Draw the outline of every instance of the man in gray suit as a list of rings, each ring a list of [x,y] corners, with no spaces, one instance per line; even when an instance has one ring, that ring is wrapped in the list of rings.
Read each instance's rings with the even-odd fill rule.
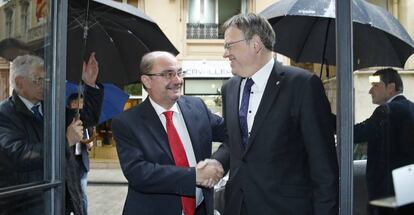
[[[332,215],[338,213],[338,167],[334,139],[334,132],[330,118],[330,107],[320,79],[311,73],[302,69],[284,66],[274,60],[272,55],[275,39],[275,33],[266,19],[255,14],[241,14],[233,17],[224,24],[225,34],[224,57],[229,59],[234,76],[223,87],[223,113],[229,138],[228,142],[224,143],[213,156],[221,163],[226,171],[230,169],[230,176],[226,186],[224,215],[247,214],[251,215],[290,214],[298,215],[311,214]]]

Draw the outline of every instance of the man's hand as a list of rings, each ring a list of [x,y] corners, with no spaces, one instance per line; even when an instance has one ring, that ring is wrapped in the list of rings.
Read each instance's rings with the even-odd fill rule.
[[[82,121],[78,119],[73,119],[71,123],[67,128],[66,133],[66,137],[68,141],[69,146],[72,146],[79,142],[83,137],[83,130]]]
[[[214,185],[218,183],[221,178],[223,177],[224,171],[222,166],[221,163],[216,160],[212,159],[207,159],[199,162],[196,167],[196,184],[201,186],[210,188],[214,187]]]
[[[88,85],[92,87],[96,87],[96,82],[98,75],[99,70],[98,65],[98,63],[95,57],[95,52],[91,53],[91,54],[87,63],[83,62],[82,77],[83,82]]]

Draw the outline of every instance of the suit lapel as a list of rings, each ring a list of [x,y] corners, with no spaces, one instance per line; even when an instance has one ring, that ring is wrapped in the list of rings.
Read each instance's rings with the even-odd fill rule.
[[[166,132],[155,110],[148,99],[146,99],[143,103],[142,112],[138,113],[142,116],[139,117],[143,119],[143,124],[147,127],[150,132],[162,149],[169,157],[170,158],[172,163],[174,163],[174,160],[169,146],[167,133]]]
[[[200,160],[202,156],[200,146],[199,144],[202,142],[199,138],[200,138],[200,135],[196,132],[199,131],[198,127],[199,123],[194,123],[199,121],[198,116],[194,114],[192,114],[193,105],[187,101],[184,97],[179,97],[181,98],[177,102],[180,108],[181,112],[182,115],[188,131],[193,149],[196,160],[196,162],[200,161]],[[187,126],[190,125],[192,126]]]
[[[39,140],[43,140],[43,123],[40,123],[35,120],[34,121],[34,116],[33,114],[27,107],[15,91],[13,91],[12,98],[15,104],[16,110],[17,111],[30,120],[27,121],[27,123],[31,123],[33,125],[34,131]],[[28,119],[22,119],[26,121]]]
[[[272,71],[267,82],[266,87],[264,92],[256,114],[251,132],[245,153],[246,154],[249,149],[254,142],[254,140],[262,125],[265,120],[267,115],[272,107],[274,105],[280,89],[283,84],[283,74],[278,74],[278,70],[280,67],[279,63],[275,61]]]

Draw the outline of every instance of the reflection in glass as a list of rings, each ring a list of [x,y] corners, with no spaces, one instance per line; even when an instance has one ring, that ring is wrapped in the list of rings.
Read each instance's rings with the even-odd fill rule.
[[[6,190],[12,190],[20,185],[44,181],[44,162],[43,121],[36,120],[32,107],[38,104],[42,107],[44,98],[44,80],[45,76],[43,56],[47,25],[47,0],[0,0],[0,17],[4,17],[0,23],[0,102],[0,156],[0,194]],[[24,195],[18,197],[7,197],[6,203],[14,205],[13,199],[30,198]],[[40,108],[40,113],[43,117],[43,108]],[[31,200],[26,200],[29,208]],[[33,57],[23,56],[29,54]],[[6,199],[2,199],[3,205]]]
[[[46,210],[45,205],[45,193],[41,191],[32,191],[28,193],[21,194],[0,198],[0,215],[29,215],[33,214],[40,215],[47,214],[45,210]]]

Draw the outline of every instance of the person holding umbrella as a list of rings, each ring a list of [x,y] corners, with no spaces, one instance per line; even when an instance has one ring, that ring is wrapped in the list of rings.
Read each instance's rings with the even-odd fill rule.
[[[18,185],[26,183],[37,182],[43,180],[43,149],[44,145],[43,140],[43,114],[44,84],[45,78],[44,63],[41,58],[33,55],[25,55],[16,57],[13,61],[11,68],[10,81],[13,88],[13,94],[11,97],[0,104],[0,187]],[[69,147],[80,141],[83,136],[83,126],[89,126],[95,124],[98,120],[102,101],[103,89],[99,86],[100,90],[96,88],[97,84],[96,81],[98,74],[98,65],[93,54],[87,63],[84,63],[82,78],[86,86],[87,97],[88,102],[85,101],[85,108],[90,111],[83,112],[80,118],[70,119],[70,123],[66,131],[66,191],[66,215],[72,211],[77,215],[83,215],[80,189],[80,184],[76,164],[72,155],[69,151]],[[13,214],[44,214],[45,209],[42,198],[42,192],[35,192],[0,200],[0,214],[4,215]]]
[[[224,215],[288,214],[303,215],[331,215],[338,214],[338,168],[330,106],[321,81],[316,75],[299,68],[284,66],[274,60],[272,54],[275,41],[275,33],[266,19],[259,15],[251,13],[235,15],[223,24],[225,32],[224,57],[229,59],[234,77],[225,83],[222,89],[223,103],[223,114],[228,134],[228,140],[222,144],[212,157],[221,163],[226,171],[230,170],[229,179],[226,185]]]
[[[93,137],[90,136],[93,134],[93,127],[85,127],[84,132],[84,138],[69,149],[73,153],[79,169],[80,182],[82,194],[83,209],[84,215],[88,215],[87,184],[87,177],[89,170],[89,152],[93,146]],[[83,109],[84,101],[83,96],[77,93],[73,93],[68,97],[67,102],[67,110],[66,116],[70,119],[76,118],[75,117],[77,110],[82,111]]]

